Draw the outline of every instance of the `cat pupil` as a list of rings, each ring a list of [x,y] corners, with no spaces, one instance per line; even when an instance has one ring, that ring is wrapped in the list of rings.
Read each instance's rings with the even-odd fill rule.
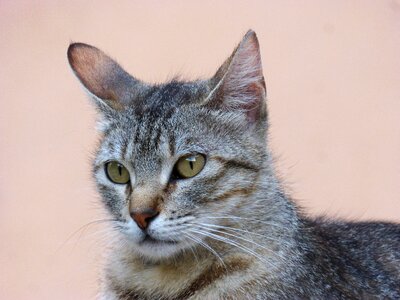
[[[122,176],[122,169],[121,165],[118,165],[118,171],[120,176]]]
[[[189,161],[190,167],[193,171],[193,165],[194,165],[193,161]]]

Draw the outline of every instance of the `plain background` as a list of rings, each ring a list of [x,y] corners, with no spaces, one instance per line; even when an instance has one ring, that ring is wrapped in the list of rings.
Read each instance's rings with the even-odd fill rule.
[[[102,226],[79,227],[103,217],[90,175],[90,155],[96,144],[95,111],[67,65],[66,50],[71,41],[80,41],[95,45],[114,57],[133,75],[151,82],[160,82],[177,74],[190,78],[210,76],[230,53],[250,27],[256,31],[260,41],[267,86],[271,128],[270,135],[271,146],[279,162],[278,167],[294,198],[310,213],[353,219],[380,219],[400,222],[400,2],[394,0],[288,1],[33,1],[0,0],[0,299],[91,299],[95,297],[102,252]]]

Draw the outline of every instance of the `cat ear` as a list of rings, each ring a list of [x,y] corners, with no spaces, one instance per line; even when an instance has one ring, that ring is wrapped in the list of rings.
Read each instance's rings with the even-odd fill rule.
[[[266,90],[262,69],[261,59],[258,40],[254,31],[249,30],[232,54],[222,65],[211,80],[211,84],[214,88],[205,101],[203,105],[214,108],[231,111],[239,111],[245,113],[249,121],[253,123],[266,118],[266,110],[265,106]]]
[[[95,47],[81,43],[72,43],[69,47],[67,52],[69,63],[75,74],[87,90],[95,99],[101,110],[107,109],[109,107],[119,110],[132,101],[144,84],[130,75],[116,62],[100,50]]]

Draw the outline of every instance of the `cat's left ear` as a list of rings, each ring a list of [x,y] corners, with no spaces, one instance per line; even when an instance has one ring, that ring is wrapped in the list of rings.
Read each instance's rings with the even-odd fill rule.
[[[67,53],[69,63],[75,74],[84,86],[88,92],[95,100],[97,105],[103,113],[107,112],[110,108],[114,110],[119,110],[130,104],[135,98],[139,92],[145,88],[145,84],[135,78],[129,74],[115,61],[96,47],[82,43],[74,43],[69,46]]]
[[[230,111],[237,111],[245,113],[247,118],[250,123],[255,123],[266,118],[266,89],[263,75],[259,45],[257,37],[254,31],[250,30],[247,33],[229,58],[223,64],[218,70],[210,82],[213,87],[212,91],[205,101],[203,105],[213,108]]]

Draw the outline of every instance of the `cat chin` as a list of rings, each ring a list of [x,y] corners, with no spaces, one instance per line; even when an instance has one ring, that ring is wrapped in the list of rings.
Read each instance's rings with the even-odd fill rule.
[[[182,243],[151,243],[141,242],[143,243],[133,245],[134,250],[142,257],[152,261],[159,261],[167,259],[175,256],[179,253],[185,248]]]

